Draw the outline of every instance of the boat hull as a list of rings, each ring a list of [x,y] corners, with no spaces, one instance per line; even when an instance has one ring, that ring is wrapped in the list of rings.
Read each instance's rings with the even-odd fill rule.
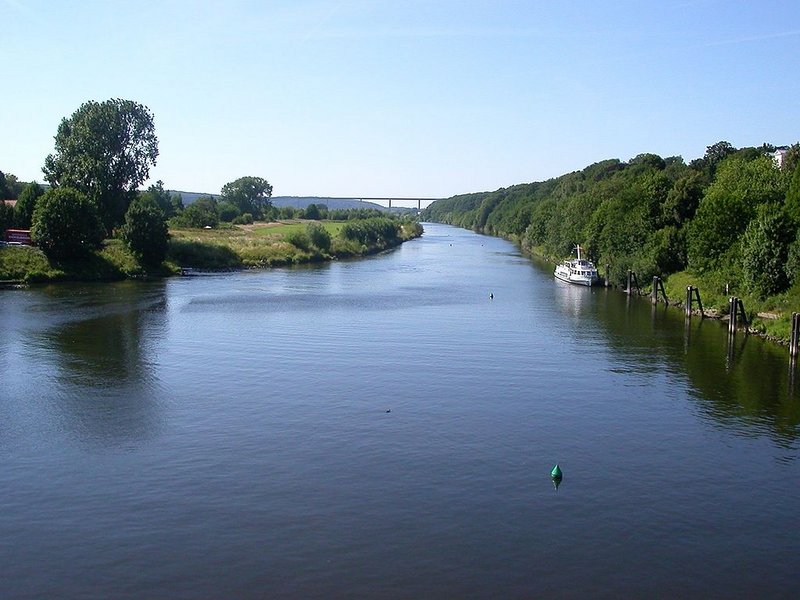
[[[589,287],[595,284],[598,280],[585,277],[580,277],[580,278],[563,274],[556,271],[554,274],[555,277],[560,280],[569,283],[577,285],[581,285]]]

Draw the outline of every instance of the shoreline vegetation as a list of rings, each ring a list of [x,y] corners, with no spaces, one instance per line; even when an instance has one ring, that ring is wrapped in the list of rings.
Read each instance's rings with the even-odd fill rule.
[[[40,248],[30,246],[7,246],[0,248],[0,283],[7,286],[76,281],[113,281],[127,279],[146,279],[179,275],[187,269],[202,271],[220,271],[291,266],[370,255],[390,249],[422,235],[423,229],[417,220],[383,217],[347,221],[318,221],[295,219],[271,222],[258,222],[246,225],[224,225],[212,229],[200,228],[171,228],[165,262],[155,266],[143,265],[120,238],[106,239],[100,248],[87,256],[71,261],[51,261]]]
[[[747,316],[748,331],[785,345],[790,337],[792,312],[800,310],[800,144],[777,147],[769,144],[738,149],[723,141],[707,147],[705,155],[686,164],[680,156],[663,158],[654,154],[641,154],[625,162],[612,158],[546,181],[521,184],[489,192],[467,194],[436,201],[422,211],[421,220],[449,224],[513,241],[524,253],[557,264],[572,253],[578,243],[613,286],[624,289],[628,270],[635,272],[643,292],[649,291],[653,276],[661,277],[671,306],[683,306],[687,285],[698,287],[707,317],[727,319],[731,295],[742,299]]]

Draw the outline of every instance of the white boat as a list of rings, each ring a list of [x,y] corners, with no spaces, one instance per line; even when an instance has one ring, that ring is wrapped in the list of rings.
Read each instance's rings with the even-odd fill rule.
[[[574,284],[589,286],[594,285],[598,280],[598,275],[597,270],[593,263],[581,257],[581,247],[576,245],[577,259],[566,260],[555,267],[554,276],[559,279]]]

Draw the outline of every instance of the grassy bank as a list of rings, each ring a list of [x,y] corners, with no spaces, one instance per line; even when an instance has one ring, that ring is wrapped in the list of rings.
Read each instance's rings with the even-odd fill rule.
[[[259,223],[241,226],[226,226],[216,229],[172,229],[166,262],[156,269],[145,269],[121,241],[116,239],[106,240],[101,249],[87,258],[74,262],[56,263],[49,261],[42,251],[35,247],[11,246],[0,248],[0,283],[27,283],[61,281],[119,280],[129,278],[158,277],[178,273],[182,267],[210,270],[261,268],[308,263],[376,253],[418,236],[423,232],[417,222],[398,222],[398,235],[389,239],[379,239],[366,243],[343,237],[342,232],[348,222],[317,222],[330,236],[330,246],[321,248],[314,245],[307,234],[309,221],[292,221],[279,223]]]
[[[764,335],[787,344],[790,337],[791,314],[800,304],[800,284],[796,284],[788,290],[780,294],[761,299],[744,292],[739,285],[726,281],[717,273],[706,275],[697,275],[686,271],[682,271],[671,275],[664,280],[665,289],[671,302],[684,303],[687,286],[692,285],[699,290],[705,313],[713,316],[724,317],[728,315],[728,301],[730,296],[736,296],[742,299],[744,305],[751,331]],[[724,289],[727,282],[728,292]]]

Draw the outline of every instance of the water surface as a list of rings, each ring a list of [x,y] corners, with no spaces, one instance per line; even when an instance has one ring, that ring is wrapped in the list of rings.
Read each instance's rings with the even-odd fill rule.
[[[554,281],[549,267],[528,261],[508,242],[429,223],[424,236],[382,256],[304,268],[203,276],[152,283],[65,285],[0,292],[0,479],[4,504],[0,514],[0,598],[434,597],[794,597],[800,580],[800,397],[790,375],[786,350],[740,334],[730,345],[719,323],[697,320],[602,288],[585,289]],[[548,476],[556,462],[566,474],[557,491]]]

